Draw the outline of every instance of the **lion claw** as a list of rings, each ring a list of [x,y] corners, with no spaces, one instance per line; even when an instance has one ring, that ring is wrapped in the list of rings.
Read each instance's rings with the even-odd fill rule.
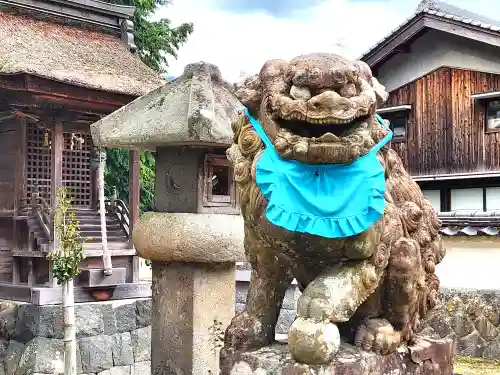
[[[372,351],[378,354],[384,355],[392,353],[396,351],[401,342],[401,333],[394,330],[393,326],[385,319],[370,319],[360,326],[356,334],[355,341],[356,346],[368,351]]]

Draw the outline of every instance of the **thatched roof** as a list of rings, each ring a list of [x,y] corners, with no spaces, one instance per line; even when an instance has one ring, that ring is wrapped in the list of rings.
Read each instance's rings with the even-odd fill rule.
[[[117,37],[99,32],[36,19],[23,15],[19,15],[0,11],[0,74],[13,74],[26,73],[82,87],[135,96],[140,96],[158,87],[164,83],[156,72],[150,69],[128,50],[127,46]]]
[[[243,107],[234,94],[233,89],[221,76],[219,69],[211,64],[201,62],[187,65],[182,76],[139,98],[91,125],[91,131],[94,144],[103,147],[142,149],[153,150],[157,147],[171,145],[230,145],[233,140],[231,121],[236,119]]]

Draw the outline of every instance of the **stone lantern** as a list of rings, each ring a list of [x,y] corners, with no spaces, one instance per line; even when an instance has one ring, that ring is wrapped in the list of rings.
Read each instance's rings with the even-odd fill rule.
[[[243,107],[232,93],[231,86],[223,80],[217,67],[206,62],[187,65],[182,76],[136,100],[93,125],[91,134],[98,146],[156,151],[155,212],[144,214],[133,232],[133,242],[139,255],[152,261],[153,275],[152,287],[153,305],[152,340],[152,374],[180,373],[185,374],[217,374],[219,370],[218,354],[225,329],[234,315],[235,302],[235,262],[244,260],[242,219],[239,214],[233,171],[225,155],[226,148],[232,143],[231,122]]]

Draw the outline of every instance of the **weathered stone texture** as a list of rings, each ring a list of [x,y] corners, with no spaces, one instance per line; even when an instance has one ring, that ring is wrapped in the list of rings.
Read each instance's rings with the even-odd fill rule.
[[[77,373],[85,375],[150,375],[151,311],[151,299],[142,299],[137,301],[123,301],[119,304],[106,302],[98,303],[77,304],[75,310],[77,341]],[[10,304],[6,307],[0,300],[0,375],[45,375],[62,374],[64,353],[63,349],[62,310],[61,306],[37,306],[26,304]]]
[[[455,338],[455,351],[457,355],[481,357],[492,359],[500,359],[500,291],[441,289],[441,302],[429,315],[423,323],[421,332],[433,337],[442,338]]]
[[[64,348],[63,339],[54,339],[42,337],[36,337],[25,346],[24,351],[21,357],[15,375],[21,375],[28,374],[32,371],[40,373],[56,373],[63,368]]]
[[[129,303],[119,306],[115,309],[116,319],[120,323],[117,327],[118,332],[129,332],[137,328],[136,318],[137,320],[136,313],[136,306],[135,302],[133,303]]]
[[[232,140],[232,136],[230,124],[242,108],[242,104],[233,94],[233,87],[222,78],[219,68],[211,64],[203,62],[186,65],[183,75],[175,80],[135,100],[101,120],[91,125],[92,136],[94,144],[105,147],[152,149],[162,145],[183,144],[189,144],[195,142],[225,145],[229,145]]]
[[[287,334],[291,325],[296,317],[296,308],[298,297],[301,295],[297,285],[291,285],[286,292],[279,318],[276,327],[276,334]],[[244,310],[247,296],[248,284],[247,282],[238,282],[236,286],[236,314]]]
[[[137,315],[136,322],[138,327],[144,327],[149,326],[151,325],[152,303],[151,299],[143,299],[136,301]]]
[[[150,361],[146,361],[144,362],[140,362],[134,363],[131,367],[131,375],[151,375],[151,363]]]
[[[11,340],[9,344],[3,361],[5,368],[7,374],[15,374],[17,370],[20,360],[24,352],[25,347],[22,343],[12,340]]]
[[[298,375],[321,374],[364,375],[437,375],[452,375],[453,349],[452,340],[426,340],[418,339],[416,345],[407,349],[400,348],[397,353],[385,356],[381,356],[376,354],[360,350],[347,344],[342,345],[335,361],[327,365],[306,365],[295,362],[292,358],[286,345],[278,344],[252,352],[242,353],[232,358],[227,367],[223,367],[222,375]]]
[[[151,359],[151,326],[134,330],[131,334],[132,347],[134,360],[135,362],[150,361]]]
[[[113,360],[114,366],[119,366],[130,365],[134,362],[134,358],[132,346],[131,334],[128,332],[123,332],[125,333],[120,333],[113,336],[113,343],[112,350]]]
[[[243,232],[242,219],[239,215],[205,214],[150,212],[143,215],[140,221],[134,230],[132,238],[138,254],[143,258],[155,261],[168,262],[185,262],[220,263],[241,261],[245,259],[244,251],[242,246],[243,240]]]
[[[440,304],[433,310],[421,325],[420,335],[438,338],[451,338],[455,340],[455,348],[456,354],[493,359],[500,359],[500,291],[480,290],[462,290],[441,288],[440,295]],[[295,308],[300,292],[296,285],[291,285],[286,294],[276,329],[277,334],[287,334],[291,323],[295,316]],[[236,312],[242,311],[245,307],[248,282],[238,282],[236,290]]]
[[[102,371],[113,367],[112,347],[113,343],[112,337],[104,335],[98,336],[82,338],[79,342],[82,366],[82,371],[89,373]]]
[[[77,353],[78,374],[96,375],[100,372],[109,375],[125,373],[132,375],[150,375],[151,299],[142,299],[135,302],[131,301],[118,306],[108,303],[81,304],[76,307],[78,340]],[[500,321],[500,291],[471,291],[442,289],[441,294],[441,303],[429,316],[423,325],[421,333],[434,337],[447,337],[455,339],[456,354],[478,356],[490,359],[500,359]],[[18,375],[18,368],[25,369],[37,374],[53,374],[51,361],[57,361],[58,352],[62,361],[62,330],[60,325],[62,314],[60,306],[4,305],[0,313],[0,374]],[[292,285],[287,292],[277,327],[277,333],[286,334],[295,315],[296,300],[300,294],[296,286]],[[247,283],[238,282],[236,292],[236,310],[243,310],[246,299]],[[99,371],[84,366],[86,353],[91,351],[93,359],[102,363]],[[91,349],[89,341],[100,348]],[[37,352],[32,351],[36,344],[39,348]],[[135,328],[125,332],[124,327]],[[44,356],[51,357],[50,361],[45,361]],[[101,341],[107,344],[101,345]]]

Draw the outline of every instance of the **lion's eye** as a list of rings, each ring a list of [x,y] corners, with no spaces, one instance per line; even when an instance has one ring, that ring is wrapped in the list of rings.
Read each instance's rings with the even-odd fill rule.
[[[321,71],[318,69],[313,69],[310,74],[311,78],[315,79],[319,79],[321,76]]]

